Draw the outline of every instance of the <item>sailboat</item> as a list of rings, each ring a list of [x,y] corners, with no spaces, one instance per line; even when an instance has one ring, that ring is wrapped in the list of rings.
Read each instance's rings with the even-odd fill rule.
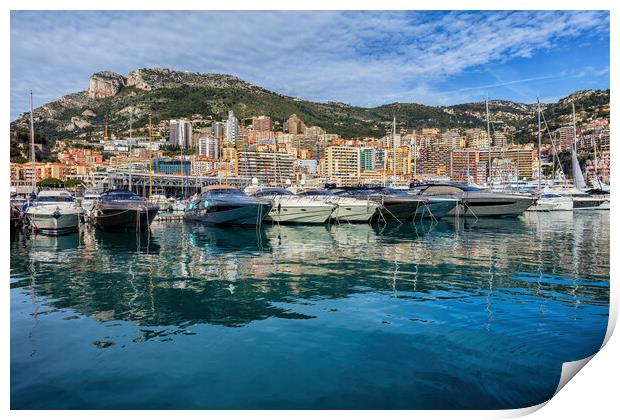
[[[571,211],[573,208],[573,201],[571,196],[569,196],[558,194],[552,191],[543,191],[541,187],[542,179],[542,167],[541,144],[542,137],[541,122],[541,111],[539,98],[537,98],[538,130],[538,186],[537,190],[538,198],[534,204],[527,209],[527,211]]]
[[[609,209],[609,196],[605,194],[593,194],[589,193],[586,183],[577,158],[577,143],[576,120],[574,103],[572,104],[573,118],[573,124],[574,142],[571,148],[571,153],[573,176],[574,188],[571,192],[573,200],[573,210],[598,210]]]

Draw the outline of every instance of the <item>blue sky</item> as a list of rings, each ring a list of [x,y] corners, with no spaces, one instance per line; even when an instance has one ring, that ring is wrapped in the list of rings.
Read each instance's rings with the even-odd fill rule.
[[[141,67],[164,67],[191,71],[229,73],[279,93],[317,101],[337,101],[363,106],[372,106],[395,102],[413,102],[434,105],[445,105],[482,100],[485,96],[532,103],[539,94],[544,102],[556,100],[576,90],[609,88],[609,13],[604,11],[465,11],[431,12],[426,11],[216,12],[136,12],[12,11],[11,16],[11,119],[28,109],[28,90],[33,89],[36,106],[58,99],[62,95],[87,89],[89,75],[97,71],[109,70],[124,74]]]

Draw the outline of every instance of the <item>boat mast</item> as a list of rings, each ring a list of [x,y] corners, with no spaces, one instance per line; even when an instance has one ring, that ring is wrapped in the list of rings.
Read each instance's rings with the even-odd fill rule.
[[[541,189],[541,118],[540,101],[538,96],[537,99],[537,104],[538,126],[538,190],[540,193]]]
[[[130,139],[129,146],[129,162],[130,166],[129,175],[129,190],[132,191],[132,166],[131,162],[132,146],[132,141],[133,143],[132,136],[132,118],[133,112],[131,109],[130,113],[129,126],[129,141]]]
[[[32,90],[30,90],[30,153],[32,169],[32,190],[36,195],[36,160],[34,142],[34,134],[33,111],[33,103]]]
[[[418,181],[417,180],[417,137],[414,131],[413,135],[414,151],[414,180]],[[452,177],[452,155],[451,157],[451,171],[450,173]]]
[[[149,149],[148,153],[149,161],[149,199],[152,195],[152,173],[153,175],[152,166],[152,130],[151,115],[149,115]]]
[[[486,111],[487,132],[488,146],[488,177],[487,184],[490,188],[491,182],[491,178],[492,174],[491,169],[491,145],[490,124],[489,113],[488,98],[488,94],[487,97],[485,101]]]
[[[573,124],[574,142],[571,150],[573,170],[573,180],[574,186],[578,189],[582,191],[586,189],[585,181],[578,161],[577,152],[577,142],[576,119],[574,103],[572,103],[573,119]]]
[[[396,149],[395,145],[396,125],[396,120],[394,115],[393,120],[392,141],[392,146],[394,155],[393,162],[393,179],[395,183],[396,177]]]
[[[596,188],[601,188],[602,190],[602,178],[599,180],[597,164],[597,145],[596,140],[594,136],[592,136],[592,139],[594,151],[594,176],[596,183],[596,184],[592,185]]]

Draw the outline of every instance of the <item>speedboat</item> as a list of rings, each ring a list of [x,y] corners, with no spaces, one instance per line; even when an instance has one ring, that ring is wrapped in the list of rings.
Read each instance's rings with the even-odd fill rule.
[[[117,190],[110,190],[101,194],[99,199],[94,204],[91,211],[91,219],[96,227],[105,230],[140,230],[148,228],[157,214],[159,210],[158,206],[149,202],[144,198],[128,190],[119,189]]]
[[[423,208],[427,205],[428,201],[425,197],[420,197],[409,194],[405,191],[387,187],[381,187],[377,188],[366,188],[344,189],[337,192],[336,194],[346,197],[352,197],[361,200],[369,200],[373,201],[379,205],[377,212],[375,217],[381,218],[386,220],[393,219],[400,221],[416,218],[416,215],[422,215]]]
[[[572,196],[573,210],[610,210],[610,201],[608,197],[601,195],[596,195],[585,193],[581,194],[576,194]]]
[[[72,232],[78,228],[80,215],[82,211],[72,195],[67,190],[47,190],[37,193],[36,198],[25,206],[25,215],[30,226],[37,232],[50,235],[59,235]]]
[[[322,189],[314,189],[310,190],[303,190],[296,195],[308,197],[336,206],[331,215],[331,220],[347,222],[353,223],[358,222],[369,222],[379,208],[379,204],[369,199],[364,200],[350,197],[336,195],[333,191]]]
[[[414,219],[434,219],[446,216],[455,209],[459,202],[458,198],[447,196],[426,196],[427,203],[423,206],[418,208],[414,217]]]
[[[211,225],[260,225],[270,211],[272,206],[269,201],[257,199],[249,196],[240,190],[230,186],[220,185],[208,186],[203,193],[191,201],[185,210],[184,217],[188,220],[195,221]]]
[[[165,195],[159,194],[152,194],[148,200],[149,202],[150,203],[158,206],[160,212],[164,212],[172,210],[172,205],[171,200],[168,199]]]
[[[81,203],[81,206],[83,210],[85,217],[89,218],[91,211],[96,201],[99,199],[100,195],[97,191],[93,190],[85,190]]]
[[[572,185],[566,186],[556,186],[546,191],[548,191],[571,200],[572,206],[572,210],[610,210],[610,195],[608,191],[598,190],[599,189],[581,190]]]
[[[297,196],[290,191],[283,188],[264,187],[254,190],[253,195],[270,201],[272,206],[265,220],[277,223],[318,224],[325,223],[332,217],[332,213],[336,209],[336,205],[311,197]]]
[[[520,215],[536,202],[536,198],[529,194],[505,193],[496,192],[485,190],[479,188],[457,184],[430,184],[418,187],[421,195],[426,197],[451,195],[459,200],[459,204],[446,214],[449,216],[456,215],[466,217],[491,217],[514,216]]]
[[[565,196],[551,192],[545,192],[543,191],[535,203],[526,210],[529,211],[573,211],[573,200],[571,196]]]

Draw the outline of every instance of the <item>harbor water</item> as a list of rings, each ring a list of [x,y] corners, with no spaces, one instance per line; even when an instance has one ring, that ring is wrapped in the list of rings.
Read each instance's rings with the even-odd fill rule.
[[[514,219],[447,220],[385,225],[277,226],[265,225],[260,228],[218,228],[180,222],[154,222],[150,234],[86,230],[59,238],[17,233],[11,237],[11,372],[11,408],[16,409],[497,409],[531,406],[551,398],[557,386],[563,362],[584,358],[599,350],[606,332],[609,306],[609,211],[530,213]]]

